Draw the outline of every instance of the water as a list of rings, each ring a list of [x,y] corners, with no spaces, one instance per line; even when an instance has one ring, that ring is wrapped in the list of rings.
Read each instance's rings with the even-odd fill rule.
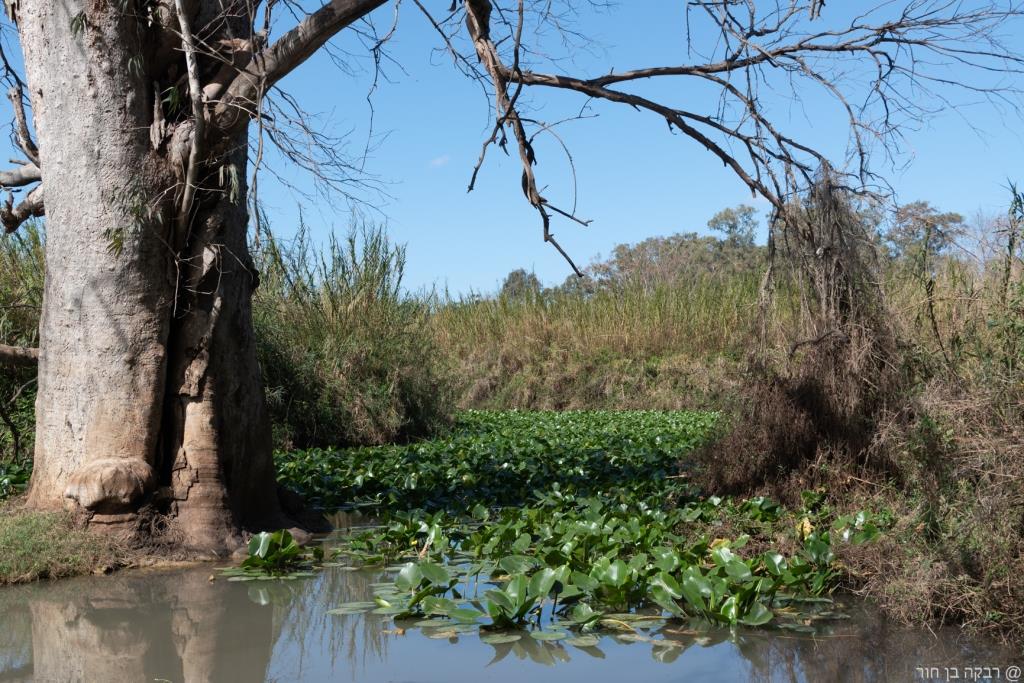
[[[544,643],[528,637],[507,645],[485,645],[475,633],[433,640],[420,629],[400,629],[389,618],[377,615],[331,616],[325,611],[342,603],[369,598],[373,583],[388,579],[379,572],[327,569],[311,580],[236,583],[212,578],[212,566],[169,570],[132,570],[105,577],[92,577],[0,589],[0,681],[176,681],[352,681],[362,683],[476,683],[482,681],[525,683],[623,681],[628,683],[683,681],[922,681],[920,666],[932,668],[930,680],[975,680],[986,672],[965,667],[1000,667],[998,680],[1013,680],[1006,666],[1024,664],[1019,652],[963,637],[956,629],[933,632],[894,626],[863,605],[849,608],[851,618],[823,624],[814,636],[775,630],[700,629],[668,624],[650,631],[648,637],[672,639],[672,648],[602,636],[598,647],[582,649],[561,643]]]

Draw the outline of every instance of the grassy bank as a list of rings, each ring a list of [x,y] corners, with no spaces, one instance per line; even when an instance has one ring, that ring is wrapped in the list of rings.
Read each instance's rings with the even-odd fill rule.
[[[760,275],[753,271],[724,277],[703,275],[685,284],[660,283],[651,287],[630,284],[591,292],[555,291],[514,298],[501,297],[463,302],[452,302],[438,307],[430,321],[439,345],[458,367],[462,407],[541,409],[676,409],[698,407],[704,398],[727,391],[729,371],[746,357],[751,339]]]
[[[0,585],[25,582],[43,579],[54,579],[112,569],[123,564],[126,553],[113,540],[89,532],[68,514],[61,512],[39,512],[23,510],[15,501],[0,505]]]

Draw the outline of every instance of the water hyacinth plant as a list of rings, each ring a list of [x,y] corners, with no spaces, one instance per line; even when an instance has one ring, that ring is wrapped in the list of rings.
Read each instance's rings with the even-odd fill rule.
[[[300,456],[282,464],[326,492],[326,482],[344,481],[350,499],[376,506],[382,525],[344,538],[333,551],[339,560],[358,566],[389,567],[395,581],[378,585],[368,600],[339,606],[331,612],[340,615],[372,611],[442,633],[477,631],[503,638],[526,633],[540,639],[587,639],[602,630],[633,638],[643,626],[672,619],[697,620],[725,625],[761,626],[772,622],[799,629],[809,613],[822,613],[837,580],[833,543],[863,543],[876,537],[889,520],[866,512],[838,517],[825,506],[820,492],[808,491],[800,510],[789,511],[764,496],[742,501],[700,496],[686,481],[685,453],[708,438],[717,417],[711,414],[638,412],[540,413],[468,413],[450,438],[404,446],[334,452],[313,475],[302,468]],[[787,553],[764,545],[763,540],[784,529],[791,537]],[[722,538],[719,529],[748,530]],[[403,510],[405,499],[423,507]]]

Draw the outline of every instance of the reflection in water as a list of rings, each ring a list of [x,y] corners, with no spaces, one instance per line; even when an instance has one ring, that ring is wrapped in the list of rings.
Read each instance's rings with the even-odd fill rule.
[[[372,596],[374,583],[386,579],[380,572],[328,570],[308,581],[210,582],[211,567],[172,571],[132,572],[0,590],[0,681],[306,681],[347,680],[364,682],[503,681],[522,683],[622,680],[638,681],[892,681],[915,680],[914,667],[1003,666],[1014,663],[1014,652],[961,639],[956,631],[931,632],[893,627],[871,611],[854,610],[852,619],[831,622],[812,637],[783,631],[711,629],[708,625],[669,623],[644,633],[602,638],[597,647],[574,647],[562,642],[542,642],[526,637],[511,643],[485,645],[475,633],[454,633],[443,628],[411,630],[377,615],[336,617],[325,613],[330,607]]]
[[[0,596],[4,637],[0,642],[0,681],[187,681],[228,680],[253,681],[264,680],[274,635],[272,613],[249,600],[237,601],[237,594],[209,581],[209,568],[173,573],[126,572],[112,577],[73,580],[5,590]],[[30,619],[18,618],[28,612]]]

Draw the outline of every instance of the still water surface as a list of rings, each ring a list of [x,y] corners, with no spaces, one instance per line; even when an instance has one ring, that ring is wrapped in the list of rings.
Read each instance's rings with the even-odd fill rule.
[[[648,637],[673,641],[670,646],[602,637],[598,647],[582,648],[524,638],[514,643],[488,646],[474,633],[435,639],[420,629],[401,629],[387,617],[373,614],[336,616],[325,613],[334,606],[371,597],[373,583],[388,579],[379,572],[329,569],[308,580],[237,583],[211,579],[212,569],[206,566],[174,570],[134,570],[107,577],[91,577],[0,589],[0,681],[354,681],[362,683],[476,683],[482,681],[526,683],[720,681],[922,681],[918,667],[936,667],[937,680],[946,680],[948,667],[1005,667],[1023,662],[1018,652],[979,640],[967,639],[954,629],[936,632],[894,626],[863,605],[848,609],[851,618],[823,624],[814,636],[767,629],[704,630],[688,625],[666,625],[647,632]]]

